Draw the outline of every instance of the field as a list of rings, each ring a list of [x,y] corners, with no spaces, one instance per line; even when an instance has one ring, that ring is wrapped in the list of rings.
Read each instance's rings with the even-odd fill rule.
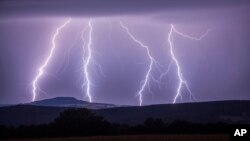
[[[229,141],[229,135],[219,134],[217,135],[132,135],[126,136],[128,135],[120,136],[105,136],[87,137],[81,137],[63,138],[56,138],[38,139],[21,139],[15,140],[17,139],[7,140],[2,140],[5,141]]]

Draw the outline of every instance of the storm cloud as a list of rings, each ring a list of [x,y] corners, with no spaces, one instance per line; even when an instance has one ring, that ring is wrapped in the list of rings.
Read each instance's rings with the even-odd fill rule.
[[[228,7],[246,5],[250,3],[250,0],[187,0],[0,0],[0,17],[12,16],[16,17],[17,16],[75,16],[73,17],[82,16],[88,17],[99,16],[124,15],[128,15],[141,14],[162,12],[166,11],[191,10],[198,9],[198,10],[214,8],[224,8]]]

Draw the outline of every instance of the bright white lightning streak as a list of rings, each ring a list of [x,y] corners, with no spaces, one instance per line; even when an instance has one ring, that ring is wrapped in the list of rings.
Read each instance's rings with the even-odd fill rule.
[[[200,40],[206,36],[208,34],[209,30],[208,30],[201,36],[197,38],[198,37],[193,37],[182,33],[175,29],[174,25],[172,24],[171,23],[171,28],[169,33],[168,36],[168,40],[170,48],[170,51],[171,57],[175,64],[177,68],[177,73],[179,81],[179,82],[176,95],[175,96],[173,102],[173,104],[176,103],[177,98],[180,97],[182,98],[181,91],[181,90],[183,86],[184,85],[189,93],[191,97],[195,97],[192,94],[191,90],[188,85],[187,81],[184,79],[179,62],[174,52],[174,47],[172,41],[171,42],[172,34],[173,32],[178,33],[176,34],[183,36],[181,37],[187,38],[193,40]]]
[[[125,30],[132,40],[138,44],[142,47],[145,48],[146,52],[147,52],[147,56],[149,57],[150,62],[149,67],[146,73],[145,79],[142,81],[143,83],[140,90],[139,91],[137,95],[139,96],[139,103],[141,107],[143,101],[142,99],[143,95],[143,92],[146,87],[146,86],[149,82],[150,77],[152,69],[152,67],[154,63],[155,62],[156,62],[155,60],[150,53],[149,48],[148,46],[144,44],[140,41],[137,39],[136,38],[134,35],[132,35],[128,28],[129,27],[126,27],[121,21],[120,23],[121,27]]]
[[[85,77],[86,89],[86,94],[88,98],[89,102],[92,102],[92,99],[90,89],[90,85],[91,85],[89,73],[88,70],[89,72],[89,66],[92,56],[91,46],[92,44],[92,32],[93,28],[92,26],[92,22],[90,19],[88,23],[89,29],[88,39],[87,50],[87,54],[88,54],[86,59],[84,59],[84,73]]]
[[[56,47],[56,39],[60,32],[65,26],[71,22],[71,18],[69,19],[57,28],[55,33],[54,34],[52,38],[52,47],[50,51],[48,56],[45,61],[41,66],[39,69],[38,73],[34,79],[32,83],[33,90],[32,91],[33,96],[32,101],[34,102],[36,98],[37,92],[37,88],[39,88],[37,83],[38,83],[40,76],[41,78],[44,73],[44,70],[50,61],[52,57]]]

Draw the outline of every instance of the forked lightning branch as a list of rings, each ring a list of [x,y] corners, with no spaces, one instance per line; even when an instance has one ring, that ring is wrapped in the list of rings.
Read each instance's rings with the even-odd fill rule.
[[[207,30],[204,34],[199,37],[193,37],[183,33],[177,30],[173,24],[171,24],[169,32],[167,37],[169,52],[171,56],[171,61],[168,68],[163,72],[161,72],[160,78],[168,74],[171,65],[175,65],[176,69],[176,74],[178,79],[178,83],[176,88],[176,92],[172,102],[176,103],[179,98],[182,100],[182,92],[184,88],[187,90],[190,96],[190,99],[195,100],[195,97],[192,92],[187,80],[185,79],[183,71],[177,56],[178,56],[175,51],[176,46],[174,46],[173,41],[173,35],[174,33],[184,38],[198,41],[204,38],[208,34],[209,30]],[[160,69],[156,67],[161,67],[160,63],[154,58],[150,50],[150,47],[137,38],[136,35],[131,32],[128,26],[126,26],[123,22],[119,21],[120,25],[123,30],[127,34],[131,41],[137,44],[137,46],[143,48],[148,59],[147,69],[145,73],[145,77],[141,80],[141,84],[136,95],[138,98],[138,102],[141,107],[143,104],[143,99],[147,89],[145,88],[150,87],[150,81],[152,81],[155,83],[160,83],[159,79],[154,79],[152,72],[155,69]],[[92,24],[94,21],[90,19],[86,26],[88,35],[86,40],[83,35],[81,36],[83,43],[82,47],[83,51],[83,55],[82,59],[83,63],[82,70],[84,78],[84,81],[82,85],[84,89],[84,94],[88,99],[89,103],[94,101],[92,94],[92,82],[91,75],[90,70],[91,72],[90,63],[96,63],[93,58],[93,52],[94,48],[92,47],[93,37],[94,39],[93,32],[94,28]],[[42,89],[39,86],[39,81],[41,77],[45,77],[44,73],[46,72],[46,68],[49,64],[53,58],[54,52],[58,49],[57,44],[57,37],[63,33],[63,29],[69,25],[72,20],[70,18],[60,25],[58,27],[52,37],[51,42],[52,46],[45,60],[38,69],[37,75],[34,78],[32,82],[32,101],[36,101],[37,96]]]

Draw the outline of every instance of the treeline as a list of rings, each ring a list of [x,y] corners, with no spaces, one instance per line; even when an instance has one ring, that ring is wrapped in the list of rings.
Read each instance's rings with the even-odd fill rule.
[[[87,136],[107,135],[140,134],[176,134],[180,133],[185,134],[219,134],[228,133],[228,125],[224,123],[208,124],[204,124],[192,123],[185,121],[176,121],[169,123],[164,122],[160,119],[156,119],[150,118],[146,119],[143,124],[133,126],[111,123],[107,121],[102,117],[94,115],[90,110],[84,109],[70,109],[61,113],[59,117],[55,119],[52,123],[48,124],[27,126],[11,127],[0,125],[0,138],[36,138],[59,137]]]

